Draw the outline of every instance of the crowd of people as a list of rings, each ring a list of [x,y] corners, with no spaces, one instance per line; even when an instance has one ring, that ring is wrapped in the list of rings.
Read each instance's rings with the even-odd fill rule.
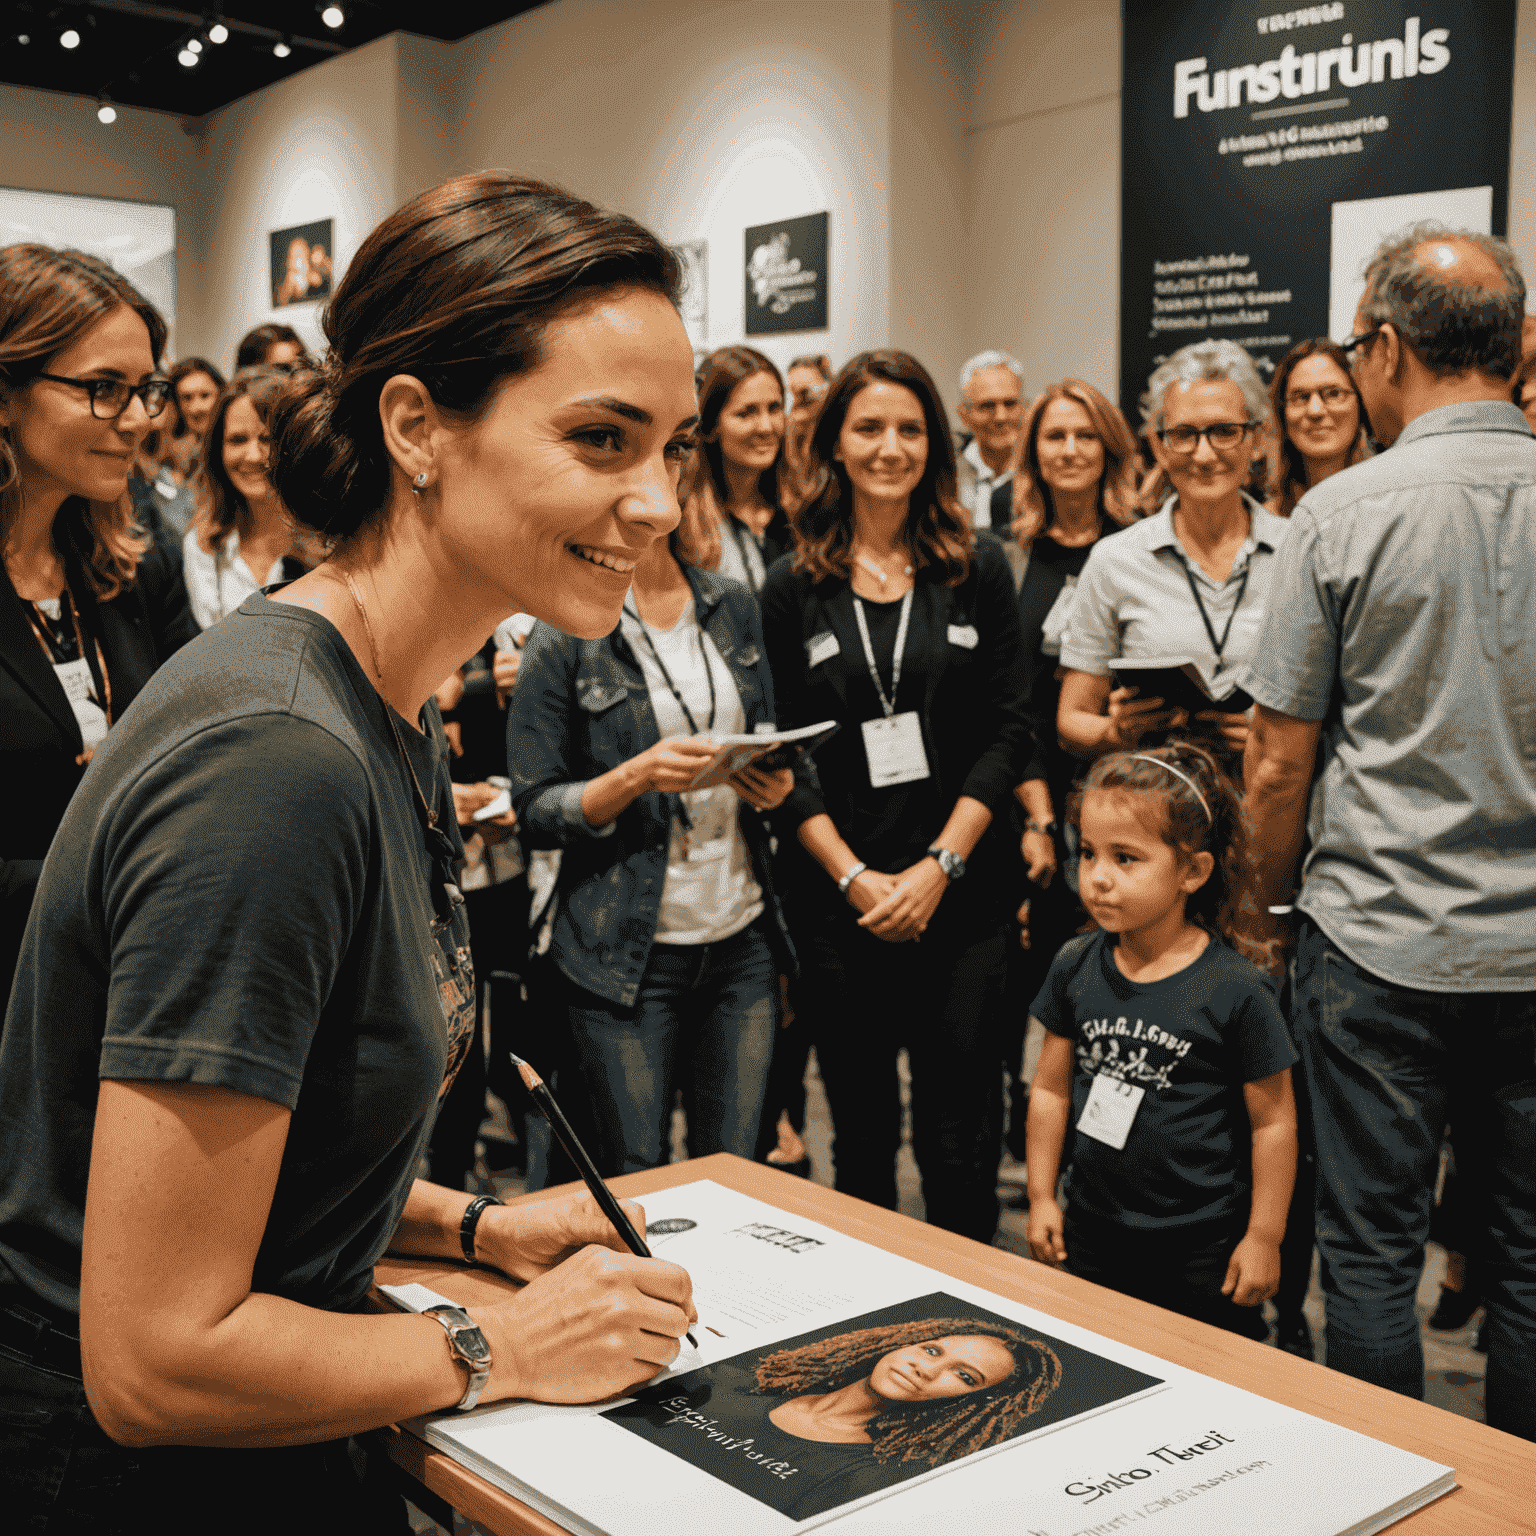
[[[1489,1421],[1536,1439],[1536,1194],[1529,1109],[1536,1056],[1535,354],[1521,358],[1525,282],[1503,241],[1421,225],[1376,252],[1351,338],[1296,344],[1268,380],[1234,341],[1186,345],[1152,373],[1133,423],[1094,385],[1069,377],[1029,393],[1020,361],[988,349],[960,371],[959,439],[928,368],[896,348],[776,363],[743,344],[687,359],[672,256],[639,226],[536,183],[485,174],[423,194],[369,237],[328,308],[323,361],[280,325],[245,337],[230,378],[199,356],[164,366],[165,322],[104,262],[31,244],[0,249],[0,759],[15,790],[1,873],[0,972],[11,997],[0,1047],[0,1319],[86,1376],[104,1496],[121,1446],[256,1445],[275,1410],[294,1446],[446,1404],[426,1330],[380,1333],[296,1406],[282,1376],[326,1314],[349,1311],[392,1233],[534,1277],[519,1318],[545,1320],[571,1286],[620,1294],[642,1359],[687,1327],[687,1277],[579,1249],[603,1229],[575,1200],[545,1227],[464,1197],[490,1088],[519,1111],[506,1050],[536,1056],[609,1176],[667,1162],[680,1101],[691,1155],[728,1151],[803,1172],[806,1061],[813,1047],[833,1123],[836,1188],[894,1208],[907,1052],[912,1143],[929,1222],[990,1242],[1004,1147],[1027,1167],[1028,1243],[1036,1259],[1260,1340],[1273,1297],[1282,1347],[1312,1355],[1301,1303],[1320,1250],[1330,1366],[1420,1396],[1424,1369],[1413,1305],[1447,1128],[1454,1139],[1461,1283],[1487,1304]],[[191,1216],[214,1195],[233,1212],[213,1244],[205,1302],[175,1320],[149,1294],[163,1252],[190,1285]],[[525,1360],[496,1390],[555,1397],[623,1380],[589,1337],[562,1367]],[[711,774],[719,738],[831,724],[829,739]],[[109,1213],[146,1168],[166,1182],[150,1213]],[[529,1125],[529,1187],[569,1176]],[[207,1363],[191,1382],[133,1308]],[[488,1311],[485,1335],[512,1360],[521,1325]],[[292,1466],[317,1491],[341,1476],[319,1453]],[[365,1362],[387,1347],[414,1361],[367,1384]],[[1029,1021],[1045,1032],[1032,1083],[1022,1064]],[[9,1365],[0,1394],[44,1392]],[[208,1450],[189,1487],[229,1472]]]

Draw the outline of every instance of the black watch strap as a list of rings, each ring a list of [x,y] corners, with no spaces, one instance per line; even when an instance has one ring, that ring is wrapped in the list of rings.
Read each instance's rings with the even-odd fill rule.
[[[469,1203],[463,1214],[459,1231],[462,1251],[466,1262],[472,1264],[478,1263],[475,1250],[475,1233],[480,1219],[486,1207],[504,1204],[498,1198],[489,1196],[479,1196]]]

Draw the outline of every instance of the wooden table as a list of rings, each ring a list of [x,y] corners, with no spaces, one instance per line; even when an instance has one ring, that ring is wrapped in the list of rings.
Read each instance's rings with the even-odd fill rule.
[[[1455,1468],[1459,1488],[1393,1526],[1393,1536],[1503,1536],[1512,1531],[1536,1531],[1536,1445],[1445,1411],[1363,1383],[1274,1349],[1125,1297],[1032,1261],[950,1234],[753,1162],[722,1154],[613,1180],[613,1189],[630,1199],[705,1177],[910,1259],[1188,1368]],[[452,1506],[498,1536],[568,1536],[558,1525],[404,1430],[389,1441],[393,1459]],[[503,1296],[511,1281],[439,1261],[390,1258],[377,1265],[377,1280],[398,1285],[415,1279],[468,1306]],[[521,1197],[525,1201],[547,1198],[550,1192]]]

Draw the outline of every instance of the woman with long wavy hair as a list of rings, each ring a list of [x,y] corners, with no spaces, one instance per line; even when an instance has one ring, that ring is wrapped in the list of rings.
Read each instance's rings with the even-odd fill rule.
[[[782,727],[836,719],[846,727],[816,751],[814,776],[804,774],[776,817],[781,845],[802,848],[794,881],[804,926],[801,988],[836,1129],[836,1187],[893,1209],[901,1121],[895,1054],[905,1044],[913,1076],[913,1141],[930,1221],[987,1242],[994,1233],[1001,1111],[994,1022],[1004,969],[1012,852],[993,818],[1006,808],[1030,755],[1021,640],[1012,575],[998,541],[975,533],[957,498],[949,422],[930,374],[909,354],[883,349],[850,359],[829,388],[811,445],[823,472],[822,492],[795,515],[796,551],[770,572],[763,599],[765,637]]]
[[[788,548],[790,534],[780,486],[789,480],[784,452],[785,438],[784,384],[776,365],[756,348],[738,344],[717,350],[706,359],[698,373],[700,447],[685,473],[683,498],[698,522],[705,563],[760,595],[768,567]]]
[[[83,254],[26,243],[0,249],[0,540],[5,550],[0,588],[0,773],[9,787],[5,851],[0,866],[0,995],[6,995],[44,857],[92,753],[159,665],[196,633],[179,571],[168,549],[150,540],[134,523],[127,480],[138,447],[166,412],[170,386],[155,367],[167,337],[165,323],[153,306],[105,263]]]
[[[268,427],[273,405],[291,377],[289,370],[257,367],[239,371],[218,400],[208,426],[204,458],[197,478],[198,510],[183,542],[184,571],[194,617],[206,629],[235,611],[248,596],[270,584],[299,577],[316,562],[319,550],[302,551],[293,521],[269,478],[270,435]]]

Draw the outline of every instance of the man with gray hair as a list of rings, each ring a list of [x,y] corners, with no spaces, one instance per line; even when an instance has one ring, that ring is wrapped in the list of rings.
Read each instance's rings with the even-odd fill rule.
[[[961,401],[957,413],[973,437],[957,458],[957,490],[976,527],[990,527],[995,523],[1005,529],[1011,518],[1011,485],[1024,415],[1023,369],[1019,361],[1005,352],[987,349],[968,360],[960,372]],[[999,504],[994,514],[994,495],[1007,485],[1009,493],[996,497]]]
[[[1327,1307],[1327,1364],[1348,1374],[1422,1398],[1423,1356],[1414,1309],[1445,1128],[1453,1126],[1462,1181],[1478,1192],[1489,1314],[1488,1423],[1536,1440],[1536,860],[1536,440],[1509,392],[1519,353],[1525,286],[1509,246],[1491,237],[1423,224],[1381,246],[1372,259],[1347,353],[1375,435],[1390,451],[1320,482],[1295,507],[1272,581],[1263,631],[1243,683],[1258,701],[1244,765],[1262,903],[1290,913],[1298,855],[1310,835],[1294,925],[1281,915],[1270,936],[1296,945],[1293,1022],[1310,1092],[1317,1159],[1317,1229]]]

